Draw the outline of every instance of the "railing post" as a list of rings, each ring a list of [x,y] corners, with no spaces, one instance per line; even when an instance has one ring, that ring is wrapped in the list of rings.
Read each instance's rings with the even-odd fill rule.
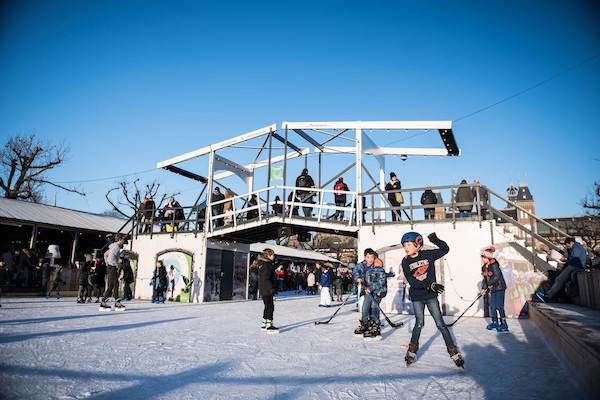
[[[453,228],[456,229],[456,205],[455,192],[454,188],[451,188],[451,202],[452,212]]]
[[[257,202],[259,221],[262,221],[261,201],[261,199],[257,192]]]
[[[154,206],[152,209],[152,215],[150,219],[150,238],[151,240],[153,236],[153,232],[154,218],[156,210]]]
[[[235,204],[235,198],[232,198],[231,201],[232,205],[231,209],[233,213],[233,224],[236,229],[237,227],[237,212]]]
[[[411,191],[409,192],[410,210],[410,216],[411,222],[410,220],[411,228],[412,229],[413,229],[414,223],[413,204],[413,192]],[[402,208],[400,211],[400,219],[402,216]]]
[[[476,186],[476,207],[478,216],[479,226],[481,229],[482,225],[481,204],[480,201],[480,187],[478,183]]]

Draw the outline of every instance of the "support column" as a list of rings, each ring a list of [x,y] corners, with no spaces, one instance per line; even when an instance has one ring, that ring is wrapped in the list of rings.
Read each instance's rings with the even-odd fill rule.
[[[38,227],[37,224],[34,224],[32,230],[31,238],[30,239],[29,248],[32,249],[34,248],[36,244],[37,238]]]
[[[362,128],[357,128],[355,132],[356,143],[355,145],[356,167],[356,186],[355,190],[357,194],[356,199],[356,212],[355,214],[357,227],[362,225],[362,198],[361,194],[362,190]]]
[[[379,187],[381,191],[381,192],[385,192],[385,170],[383,166],[380,166],[379,177]],[[380,211],[380,220],[385,222],[386,218],[386,212],[387,211],[384,210]],[[380,207],[385,209],[386,205],[386,204],[385,200],[380,198]]]
[[[74,237],[72,249],[71,254],[70,261],[72,265],[74,264],[77,253],[79,241],[79,237],[80,235],[79,231],[75,231],[74,233]]]

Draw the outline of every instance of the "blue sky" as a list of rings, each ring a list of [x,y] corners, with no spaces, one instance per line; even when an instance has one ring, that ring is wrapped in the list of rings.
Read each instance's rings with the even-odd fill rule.
[[[152,168],[157,161],[263,126],[284,121],[342,120],[419,120],[456,119],[536,83],[600,52],[600,8],[592,2],[427,2],[304,1],[300,2],[72,1],[3,1],[0,17],[0,139],[19,133],[36,133],[42,138],[69,143],[71,150],[68,162],[50,175],[58,181],[74,181],[118,175]],[[413,158],[403,163],[392,157],[387,165],[396,165],[405,188],[477,179],[502,193],[509,183],[528,182],[542,217],[580,214],[579,201],[600,177],[598,121],[600,106],[600,57],[591,62],[521,96],[454,124],[455,134],[463,153],[460,158]],[[79,184],[89,194],[84,198],[58,191],[57,205],[96,212],[108,209],[104,194],[114,181]],[[168,190],[187,190],[186,196],[192,196],[193,183],[163,171],[140,174],[142,180],[160,179]],[[401,144],[419,146],[426,142],[420,137]],[[54,203],[54,190],[47,190],[47,202]]]

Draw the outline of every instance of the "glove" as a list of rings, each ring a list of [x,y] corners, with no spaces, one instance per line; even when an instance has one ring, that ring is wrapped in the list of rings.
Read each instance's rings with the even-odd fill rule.
[[[440,294],[444,292],[444,286],[435,282],[430,285],[430,290],[436,293],[436,294]]]
[[[439,239],[434,231],[433,233],[432,233],[427,236],[430,241],[433,242],[439,240]]]

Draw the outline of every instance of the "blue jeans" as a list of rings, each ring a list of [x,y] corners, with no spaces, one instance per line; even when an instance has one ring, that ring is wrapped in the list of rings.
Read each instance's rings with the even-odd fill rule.
[[[490,298],[489,302],[490,306],[490,316],[493,321],[497,321],[498,317],[505,319],[505,312],[504,308],[505,296],[505,292],[504,290],[490,293]]]
[[[375,322],[380,324],[380,317],[379,304],[382,300],[371,294],[366,294],[363,301],[362,312],[362,316],[361,320],[366,323],[369,318]]]
[[[422,328],[424,325],[424,313],[425,307],[426,305],[430,313],[433,318],[438,329],[441,333],[447,347],[454,347],[455,345],[451,335],[442,317],[441,311],[437,297],[434,298],[420,301],[412,301],[416,322],[412,332],[411,340],[410,342],[414,344],[418,344]]]

